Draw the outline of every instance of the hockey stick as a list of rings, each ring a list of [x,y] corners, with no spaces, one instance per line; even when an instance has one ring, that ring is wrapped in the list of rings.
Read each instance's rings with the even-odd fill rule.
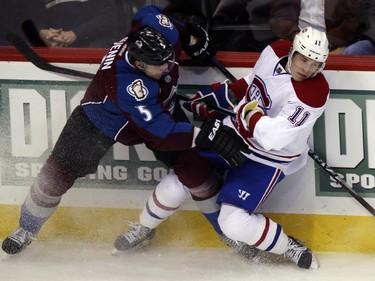
[[[375,209],[362,197],[349,186],[331,167],[326,163],[314,152],[310,149],[308,153],[311,158],[326,172],[352,196],[364,207],[373,215],[375,216]],[[234,116],[236,115],[233,111],[227,110],[225,109],[212,104],[207,104],[208,107],[219,112],[230,116]]]
[[[227,70],[224,65],[219,62],[215,57],[211,57],[211,60],[214,65],[228,78],[231,82],[234,82],[238,79],[234,77],[234,75]]]
[[[94,74],[67,68],[56,66],[49,63],[43,59],[36,53],[32,49],[22,38],[15,34],[10,33],[6,35],[7,40],[27,59],[33,64],[40,69],[48,71],[76,77],[80,77],[90,79],[94,78]]]
[[[375,217],[375,209],[362,197],[349,186],[330,166],[326,163],[314,152],[310,149],[308,153],[311,158],[327,173],[339,184],[365,208]],[[237,80],[216,58],[212,58],[212,63],[229,79],[233,82]],[[229,116],[234,116],[235,114],[234,112],[221,108],[220,112],[225,113],[223,110],[227,111]],[[208,106],[215,110],[219,107],[208,104]]]
[[[40,69],[52,72],[59,73],[72,76],[77,77],[92,79],[94,76],[94,74],[89,73],[62,67],[55,66],[49,63],[42,58],[35,52],[32,49],[21,37],[15,34],[10,33],[6,35],[8,41],[27,59],[33,64]],[[218,107],[212,103],[205,99],[205,103],[210,105],[211,108],[215,110],[224,114],[229,115],[234,114],[234,113],[226,109]],[[177,95],[180,99],[185,101],[189,101],[188,97],[181,95]],[[231,75],[228,70],[226,75]],[[224,67],[222,71],[226,71]]]

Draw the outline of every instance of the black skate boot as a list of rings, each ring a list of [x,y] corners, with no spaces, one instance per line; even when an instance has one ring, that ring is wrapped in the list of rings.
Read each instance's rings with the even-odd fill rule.
[[[302,242],[294,238],[295,237],[288,236],[288,248],[284,255],[286,257],[302,268],[308,269],[313,268],[311,269],[315,269],[319,267],[319,265],[315,256],[311,250],[305,246],[304,246]]]
[[[33,240],[36,240],[35,235],[30,232],[27,231],[20,227],[15,231],[15,232],[4,240],[2,244],[2,249],[5,253],[13,255],[18,253],[25,249]]]

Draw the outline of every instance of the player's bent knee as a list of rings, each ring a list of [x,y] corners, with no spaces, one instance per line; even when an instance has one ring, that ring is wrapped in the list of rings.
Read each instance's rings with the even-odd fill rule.
[[[226,204],[222,204],[221,210],[218,219],[219,225],[221,229],[224,233],[227,236],[232,239],[242,241],[240,240],[241,236],[240,233],[243,232],[242,227],[242,222],[238,219],[244,215],[241,213],[245,211],[231,205]]]
[[[188,189],[184,186],[182,184],[178,179],[178,178],[173,171],[172,171],[167,174],[157,186],[155,190],[155,195],[160,203],[166,206],[176,208],[182,205],[183,202],[190,198],[190,193]]]
[[[244,242],[250,245],[254,245],[258,240],[259,232],[261,235],[263,228],[261,222],[256,214],[251,214],[245,210],[228,204],[222,204],[221,211],[218,220],[220,227],[225,234],[230,238],[235,240]]]

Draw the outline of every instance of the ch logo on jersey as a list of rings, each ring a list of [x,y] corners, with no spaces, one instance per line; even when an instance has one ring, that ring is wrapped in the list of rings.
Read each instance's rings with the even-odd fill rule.
[[[173,26],[168,17],[162,14],[160,14],[156,16],[159,20],[159,24],[167,28],[172,29],[173,29]]]
[[[137,100],[139,100],[137,101],[143,100],[147,97],[148,93],[148,89],[143,85],[143,81],[139,79],[135,80],[127,87],[127,92]]]
[[[268,93],[267,88],[265,84],[261,79],[260,77],[256,76],[255,76],[248,90],[248,96],[249,100],[257,100],[260,104],[263,110],[264,109],[270,109],[272,104],[272,102]]]
[[[250,193],[249,193],[244,190],[239,189],[238,192],[238,197],[243,200],[246,200],[250,195]]]

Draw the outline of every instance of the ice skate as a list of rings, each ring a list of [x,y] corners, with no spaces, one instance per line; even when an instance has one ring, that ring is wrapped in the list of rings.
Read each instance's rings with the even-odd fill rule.
[[[256,257],[259,253],[259,249],[258,249],[243,242],[233,240],[229,238],[226,235],[223,234],[219,235],[219,236],[222,241],[231,248],[234,249],[236,254],[242,258],[249,260],[250,260]]]
[[[288,236],[288,248],[284,255],[286,257],[302,268],[308,269],[313,268],[311,269],[315,269],[319,267],[319,265],[315,256],[311,250],[305,246],[304,246],[302,242],[294,238],[295,237]]]
[[[114,244],[115,248],[112,253],[114,256],[120,252],[128,251],[128,250],[140,248],[148,245],[151,239],[155,237],[156,229],[151,229],[142,225],[140,222],[135,223],[129,222],[127,224],[133,228],[124,233],[118,236]]]
[[[27,231],[20,227],[15,231],[15,232],[4,240],[2,244],[2,250],[6,253],[11,255],[16,254],[20,252],[26,248],[33,240],[36,240],[35,235],[30,232]]]

